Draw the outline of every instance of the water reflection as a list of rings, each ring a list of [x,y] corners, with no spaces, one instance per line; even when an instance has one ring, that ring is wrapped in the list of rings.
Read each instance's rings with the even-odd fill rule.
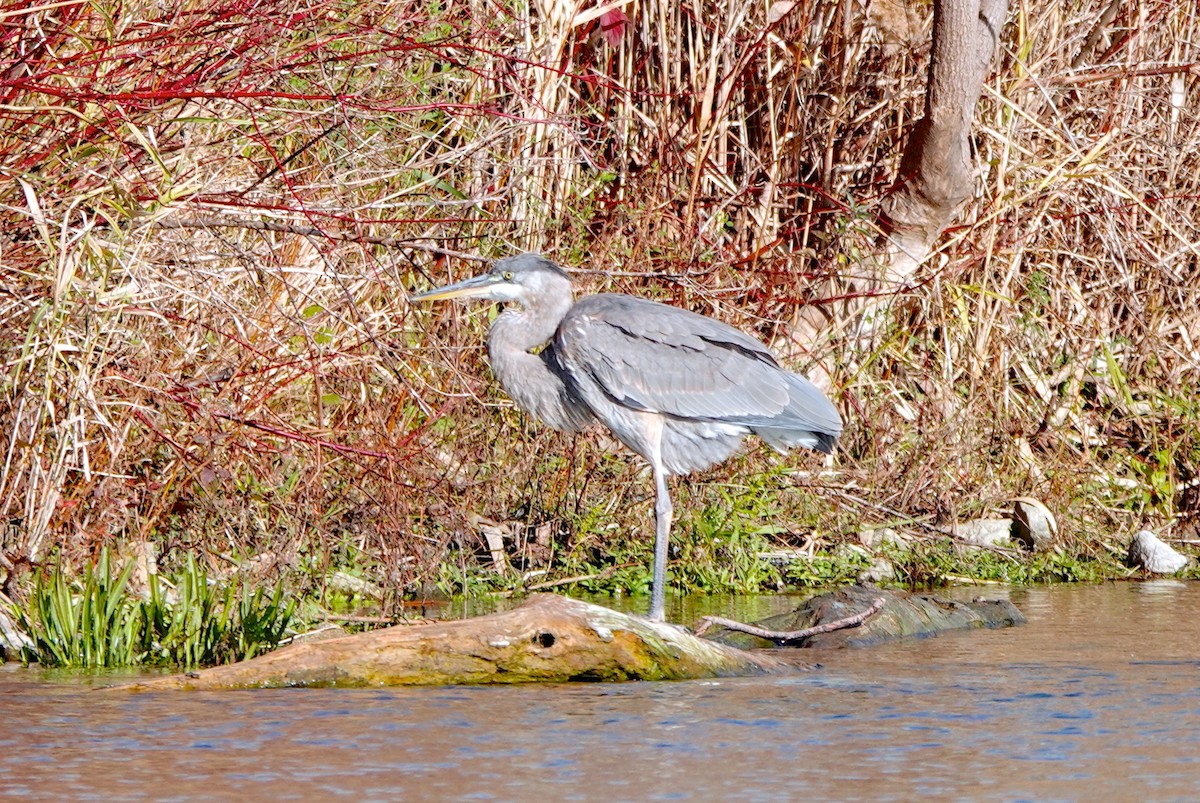
[[[113,694],[89,690],[89,679],[72,684],[37,682],[25,672],[0,671],[0,772],[5,794],[29,798],[180,799],[345,797],[366,800],[520,799],[609,800],[705,799],[976,800],[1115,798],[1194,799],[1200,787],[1200,624],[1200,593],[1193,584],[1119,584],[1086,588],[1013,589],[1010,596],[1031,620],[1024,628],[966,633],[863,650],[829,651],[814,656],[823,669],[784,678],[612,685],[568,684],[546,687]]]

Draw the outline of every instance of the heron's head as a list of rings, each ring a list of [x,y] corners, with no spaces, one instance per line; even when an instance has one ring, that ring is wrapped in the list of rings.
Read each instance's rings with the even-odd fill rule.
[[[549,260],[537,254],[526,253],[497,260],[488,272],[453,284],[437,288],[412,296],[411,301],[430,301],[460,298],[475,298],[503,302],[518,302],[527,307],[536,305],[540,300],[565,296],[570,300],[571,288],[569,276],[558,266]]]

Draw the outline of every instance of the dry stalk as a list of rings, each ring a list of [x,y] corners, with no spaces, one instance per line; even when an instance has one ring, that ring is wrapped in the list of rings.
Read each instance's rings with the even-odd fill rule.
[[[609,460],[598,436],[565,440],[518,417],[491,383],[480,348],[486,313],[409,310],[406,292],[468,269],[456,260],[538,248],[581,268],[581,286],[651,295],[721,317],[774,342],[799,369],[819,363],[833,378],[849,422],[839,467],[873,506],[950,520],[1018,494],[1036,495],[1061,512],[1068,543],[1142,522],[1196,517],[1200,446],[1193,390],[1200,360],[1200,14],[1194,4],[1015,5],[973,138],[978,191],[923,271],[904,287],[869,283],[881,198],[895,179],[903,136],[921,110],[928,22],[917,4],[713,1],[596,6],[541,2],[520,16],[475,0],[435,12],[421,3],[188,2],[166,11],[149,1],[124,5],[111,21],[85,3],[12,12],[0,37],[17,58],[0,77],[0,327],[0,470],[1,553],[38,560],[53,546],[86,553],[114,540],[157,539],[170,549],[364,556],[389,589],[425,588],[468,513],[570,523],[599,508],[623,537],[643,519],[631,463]],[[887,325],[867,348],[837,315],[828,279],[844,293],[883,293]],[[788,341],[802,307],[828,311],[823,342]],[[873,512],[827,510],[823,532],[852,532]]]

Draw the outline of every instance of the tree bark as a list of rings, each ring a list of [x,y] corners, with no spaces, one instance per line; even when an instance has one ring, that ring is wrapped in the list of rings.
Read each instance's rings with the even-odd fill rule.
[[[896,182],[883,206],[880,223],[883,235],[873,265],[862,266],[864,278],[842,281],[832,280],[820,296],[839,299],[836,303],[803,307],[797,321],[797,340],[810,343],[841,336],[869,340],[896,292],[904,288],[972,192],[974,178],[969,137],[974,110],[995,53],[1008,6],[1007,0],[935,0],[932,46],[924,113],[909,134]],[[827,388],[831,381],[817,369],[812,379]]]
[[[999,33],[1007,12],[1007,0],[940,0],[935,3],[931,56],[924,114],[911,133],[901,161],[899,178],[884,206],[882,223],[889,241],[886,278],[894,282],[906,280],[927,257],[933,245],[971,193],[974,176],[969,138],[974,111],[999,41]]]

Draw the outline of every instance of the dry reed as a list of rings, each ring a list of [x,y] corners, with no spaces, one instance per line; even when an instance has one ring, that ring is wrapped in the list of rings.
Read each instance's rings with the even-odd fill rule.
[[[817,529],[837,537],[894,510],[915,520],[964,519],[1022,493],[1042,497],[1063,517],[1065,546],[1091,550],[1116,530],[1195,521],[1200,454],[1195,387],[1200,356],[1200,16],[1193,3],[1015,3],[977,119],[978,193],[915,286],[891,289],[891,327],[874,341],[791,342],[789,323],[824,280],[853,281],[876,241],[874,217],[894,175],[906,128],[921,108],[928,23],[925,5],[735,1],[587,5],[537,0],[525,11],[472,0],[460,4],[273,0],[170,3],[5,5],[1,11],[4,63],[0,81],[1,434],[0,495],[5,563],[42,560],[53,544],[77,553],[155,538],[163,547],[330,562],[354,549],[396,593],[425,588],[451,543],[476,544],[467,513],[554,526],[596,510],[627,531],[646,514],[636,462],[609,459],[603,434],[569,440],[523,420],[497,392],[481,360],[481,313],[409,310],[405,291],[472,268],[438,255],[539,249],[582,271],[581,285],[658,296],[758,332],[802,368],[818,362],[833,374],[850,425]],[[783,529],[813,525],[799,512]]]

